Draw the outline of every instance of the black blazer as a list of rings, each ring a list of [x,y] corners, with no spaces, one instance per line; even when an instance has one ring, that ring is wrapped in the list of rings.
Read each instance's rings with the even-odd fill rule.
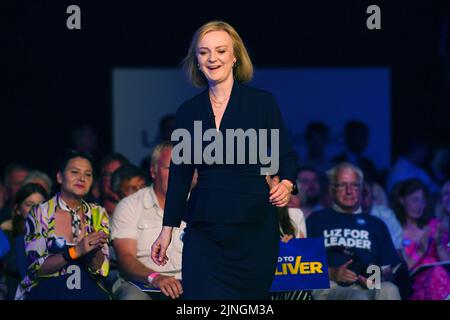
[[[262,163],[258,160],[256,164],[249,164],[248,151],[250,147],[247,138],[245,164],[237,164],[237,150],[235,142],[234,155],[227,154],[234,160],[233,164],[228,164],[225,153],[227,143],[225,137],[226,129],[236,129],[240,128],[245,131],[252,128],[259,132],[258,129],[279,129],[279,167],[278,174],[281,180],[287,179],[295,183],[298,166],[298,158],[291,144],[278,107],[274,98],[270,93],[244,85],[234,81],[230,99],[221,121],[219,130],[223,135],[224,152],[223,157],[224,164],[195,164],[193,151],[190,156],[191,164],[175,164],[171,161],[163,222],[164,226],[179,226],[182,220],[187,222],[196,221],[215,223],[234,223],[263,221],[267,214],[269,206],[269,188],[265,180],[265,175],[260,175],[260,168],[270,166]],[[194,151],[194,121],[201,121],[202,130],[215,128],[214,116],[209,98],[208,88],[202,93],[183,103],[177,111],[175,129],[181,128],[188,130],[192,138],[190,149]],[[190,186],[195,168],[198,168],[198,180],[187,201]],[[172,156],[178,152],[177,148],[182,144],[175,143]],[[202,142],[202,150],[212,142]],[[270,141],[270,132],[268,132],[266,141]]]

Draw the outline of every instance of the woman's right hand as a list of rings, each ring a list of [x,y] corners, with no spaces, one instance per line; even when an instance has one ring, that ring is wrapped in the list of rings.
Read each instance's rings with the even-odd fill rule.
[[[163,227],[158,237],[153,244],[151,248],[151,257],[154,263],[160,266],[164,266],[167,262],[168,258],[166,254],[168,246],[169,246],[172,238],[172,227],[164,226]]]
[[[281,235],[281,240],[283,243],[287,243],[292,239],[295,237],[292,235],[283,235],[282,237]]]
[[[90,233],[81,239],[79,243],[76,246],[76,252],[79,257],[83,256],[95,249],[101,249],[108,241],[108,237],[104,232],[100,231],[98,232],[94,232]]]
[[[430,237],[431,232],[429,227],[425,227],[425,229],[421,238],[418,245],[417,251],[418,255],[422,257],[427,251],[428,249]]]

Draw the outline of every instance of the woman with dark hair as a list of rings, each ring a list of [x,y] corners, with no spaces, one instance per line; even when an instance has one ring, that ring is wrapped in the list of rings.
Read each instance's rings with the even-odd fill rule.
[[[16,293],[16,299],[49,299],[53,300],[66,299],[108,299],[109,296],[102,284],[102,278],[107,276],[109,269],[109,258],[108,241],[109,229],[108,216],[104,208],[92,203],[87,203],[83,198],[88,194],[93,182],[93,169],[92,160],[89,155],[79,152],[69,151],[65,156],[57,174],[57,182],[61,185],[59,193],[49,200],[33,208],[28,215],[26,222],[25,247],[28,263],[27,274],[19,286]]]
[[[24,238],[25,232],[25,221],[32,207],[38,205],[47,199],[47,192],[41,185],[33,183],[26,183],[19,188],[14,197],[12,203],[12,230],[8,234],[9,240],[11,245],[11,249],[5,260],[4,270],[5,276],[5,280],[8,290],[7,296],[9,300],[14,298],[15,291],[21,280],[26,276],[27,264],[26,259]]]
[[[402,225],[403,229],[403,244],[407,263],[413,277],[413,288],[414,292],[410,298],[414,300],[444,300],[450,293],[450,274],[441,263],[445,259],[449,259],[442,255],[442,248],[448,241],[448,233],[442,234],[439,220],[435,218],[429,219],[425,213],[427,203],[428,191],[425,185],[419,179],[410,179],[402,182],[394,188],[393,206],[398,219]]]
[[[21,187],[16,194],[12,204],[13,208],[13,229],[12,234],[14,241],[13,248],[14,246],[14,256],[15,264],[21,280],[26,276],[26,260],[24,236],[25,234],[25,222],[30,211],[33,207],[38,205],[47,199],[48,195],[45,189],[41,185],[33,183],[27,183]]]
[[[283,207],[278,209],[279,217],[279,227],[280,237],[281,241],[286,243],[295,238],[306,238],[306,227],[304,215],[302,211],[298,208],[293,208]],[[311,292],[308,290],[300,290],[298,291],[294,291],[274,292],[270,295],[272,300],[311,300],[312,298]]]

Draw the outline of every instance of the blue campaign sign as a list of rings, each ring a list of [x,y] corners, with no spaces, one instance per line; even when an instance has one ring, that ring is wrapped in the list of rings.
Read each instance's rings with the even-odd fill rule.
[[[293,239],[286,243],[280,242],[280,249],[277,267],[274,280],[272,284],[271,292],[282,291],[293,291],[319,289],[329,288],[329,284],[328,269],[326,259],[326,252],[323,238],[304,238],[300,239]]]

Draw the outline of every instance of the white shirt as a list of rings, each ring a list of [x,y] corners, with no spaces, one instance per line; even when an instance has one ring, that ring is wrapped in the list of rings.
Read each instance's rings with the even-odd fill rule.
[[[380,219],[384,222],[388,229],[392,239],[394,246],[397,250],[402,250],[403,246],[403,230],[401,225],[397,219],[394,212],[390,208],[383,206],[373,205],[370,211],[370,215],[374,216]]]
[[[305,220],[303,212],[298,208],[288,208],[288,213],[291,220],[295,228],[296,232],[295,238],[303,238],[307,237]]]
[[[152,185],[143,189],[123,199],[118,203],[111,220],[111,239],[126,238],[137,240],[137,258],[141,263],[150,268],[165,275],[174,276],[178,279],[181,279],[182,255],[183,244],[180,237],[186,225],[184,221],[179,228],[173,228],[172,240],[167,252],[169,259],[165,266],[159,266],[154,263],[151,258],[151,246],[159,235],[162,227],[163,217],[163,210],[159,205]]]

